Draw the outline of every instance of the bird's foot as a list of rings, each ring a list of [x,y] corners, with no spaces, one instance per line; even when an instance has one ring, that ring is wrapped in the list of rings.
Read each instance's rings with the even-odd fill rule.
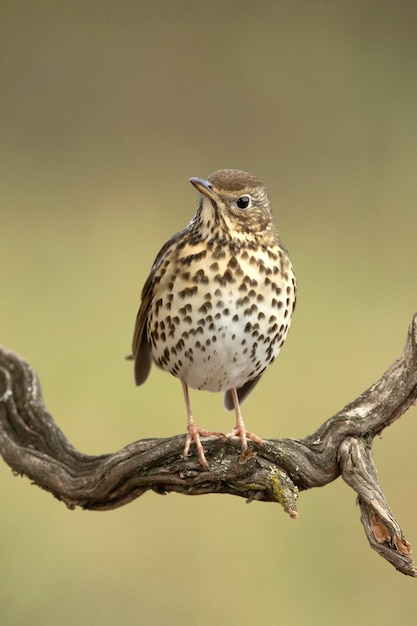
[[[188,430],[185,443],[183,454],[185,458],[188,456],[189,450],[192,442],[194,442],[196,446],[197,452],[200,462],[204,469],[209,470],[209,467],[204,451],[201,441],[200,436],[205,437],[215,436],[220,437],[224,437],[220,432],[214,431],[209,431],[200,429],[193,419],[188,424],[187,430]]]
[[[236,426],[225,436],[229,439],[235,437],[239,437],[241,441],[241,453],[239,459],[239,464],[243,464],[247,463],[250,459],[256,456],[256,452],[250,447],[248,448],[247,440],[249,439],[254,442],[262,446],[266,445],[264,441],[259,437],[253,433],[249,432],[243,427]]]
[[[241,441],[242,447],[242,451],[245,451],[247,448],[247,438],[254,442],[260,445],[265,447],[265,442],[258,436],[253,433],[246,431],[245,427],[237,425],[230,432],[225,435],[228,439],[235,437],[239,437]]]

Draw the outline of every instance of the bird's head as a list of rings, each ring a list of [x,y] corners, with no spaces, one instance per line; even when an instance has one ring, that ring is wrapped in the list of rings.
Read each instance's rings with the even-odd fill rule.
[[[256,177],[244,171],[231,169],[223,169],[212,173],[206,180],[194,177],[189,180],[201,194],[199,209],[201,221],[206,227],[221,228],[238,235],[249,234],[260,236],[276,235],[275,227],[273,223],[268,192],[260,180]]]

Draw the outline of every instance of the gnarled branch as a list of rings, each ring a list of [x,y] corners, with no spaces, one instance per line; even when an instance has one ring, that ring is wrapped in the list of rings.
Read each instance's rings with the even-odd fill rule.
[[[372,455],[373,438],[398,418],[417,400],[417,314],[410,325],[404,351],[380,379],[355,400],[329,419],[314,433],[304,439],[288,439],[266,440],[265,448],[252,443],[248,452],[242,457],[239,441],[216,438],[204,438],[204,447],[211,471],[204,471],[194,451],[185,460],[182,456],[184,435],[163,439],[147,439],[135,442],[114,453],[92,456],[83,454],[72,447],[45,408],[36,374],[30,365],[13,352],[0,349],[0,454],[16,473],[23,474],[72,508],[78,506],[88,509],[102,510],[115,508],[131,501],[150,489],[162,494],[172,491],[190,495],[213,493],[225,493],[268,502],[279,502],[291,517],[297,517],[296,502],[299,492],[314,487],[324,486],[341,475],[357,494],[361,512],[361,520],[370,545],[400,571],[411,576],[417,576],[411,557],[411,549],[392,513],[378,482]]]

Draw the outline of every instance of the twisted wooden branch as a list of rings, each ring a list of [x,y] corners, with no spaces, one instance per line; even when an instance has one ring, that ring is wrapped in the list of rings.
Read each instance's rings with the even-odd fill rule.
[[[126,504],[150,489],[162,494],[173,491],[189,495],[212,493],[225,493],[268,502],[279,502],[291,517],[297,517],[296,500],[300,491],[325,485],[340,476],[357,492],[361,513],[361,520],[371,547],[403,573],[415,577],[417,573],[411,558],[411,549],[392,513],[378,482],[372,455],[373,438],[398,418],[417,400],[417,314],[410,325],[404,351],[379,380],[355,400],[329,419],[314,433],[304,439],[287,439],[267,440],[265,449],[252,443],[247,454],[242,458],[239,442],[216,438],[205,438],[204,447],[211,471],[204,471],[194,452],[186,459],[182,458],[184,435],[163,439],[147,439],[135,442],[112,454],[93,456],[83,454],[72,447],[44,407],[38,379],[32,367],[13,352],[0,349],[0,454],[16,473],[23,474],[71,508],[80,507],[99,510],[111,509]]]

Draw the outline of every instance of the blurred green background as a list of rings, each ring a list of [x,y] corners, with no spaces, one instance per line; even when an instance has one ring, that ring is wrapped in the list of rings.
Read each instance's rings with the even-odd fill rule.
[[[1,344],[22,354],[39,372],[46,405],[72,443],[85,453],[109,452],[142,437],[167,436],[185,431],[185,414],[179,382],[155,368],[145,387],[134,387],[131,363],[126,363],[141,288],[159,246],[192,218],[198,198],[188,179],[225,167],[246,169],[260,177],[269,189],[282,238],[290,251],[299,282],[299,301],[289,338],[278,360],[243,408],[248,427],[264,437],[304,437],[378,378],[402,350],[411,316],[417,309],[417,147],[417,4],[413,1],[224,1],[28,2],[2,0],[0,7],[1,137]],[[145,624],[285,624],[291,625],[416,624],[417,582],[398,573],[368,548],[352,491],[341,481],[300,495],[298,521],[292,521],[279,507],[220,496],[193,498],[149,494],[116,512],[72,512],[2,464],[0,470],[2,513],[0,525],[1,617],[2,625]],[[417,409],[413,408],[374,444],[380,481],[408,540],[417,545],[417,456],[415,452]],[[192,392],[193,411],[203,427],[226,430],[234,418],[223,411],[220,395]]]

